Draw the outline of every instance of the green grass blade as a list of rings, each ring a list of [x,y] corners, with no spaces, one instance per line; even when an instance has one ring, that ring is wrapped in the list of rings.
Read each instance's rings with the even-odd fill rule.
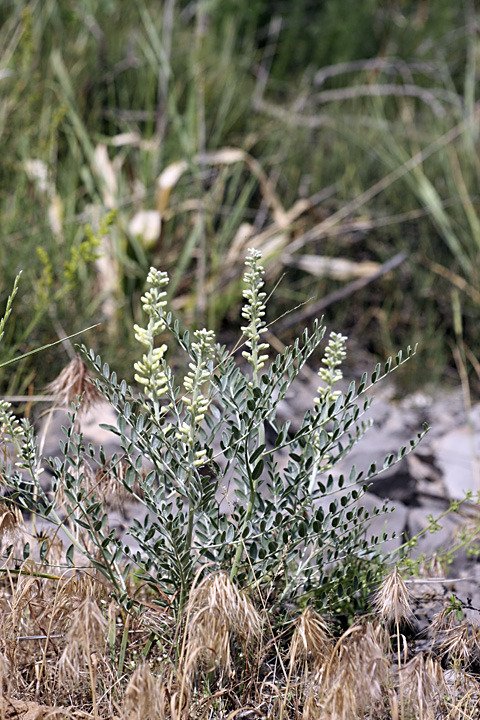
[[[0,368],[2,368],[20,361],[28,357],[38,353],[44,350],[55,346],[65,341],[75,337],[94,328],[98,327],[102,323],[97,323],[73,334],[49,344],[44,345],[29,352],[16,357],[0,364]]]

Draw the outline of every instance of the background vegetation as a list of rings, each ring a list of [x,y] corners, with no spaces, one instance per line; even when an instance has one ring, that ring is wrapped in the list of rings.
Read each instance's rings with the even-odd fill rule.
[[[379,2],[253,0],[247,6],[234,0],[191,3],[180,0],[124,2],[120,0],[4,0],[0,10],[0,142],[3,150],[0,174],[0,301],[4,304],[18,270],[24,270],[20,296],[2,354],[24,352],[99,321],[104,324],[85,340],[127,374],[132,371],[131,323],[146,273],[152,264],[170,272],[174,309],[184,326],[208,325],[227,333],[238,317],[239,285],[246,248],[253,245],[262,250],[270,284],[282,278],[268,307],[269,322],[296,304],[311,298],[310,304],[354,282],[364,286],[326,306],[326,320],[381,357],[419,340],[424,361],[417,363],[417,381],[455,372],[455,362],[477,376],[480,224],[478,220],[478,15],[473,2],[455,3],[451,0]],[[56,349],[38,361],[1,375],[1,385],[8,392],[23,391],[34,379],[37,392],[66,361]],[[394,270],[372,281],[367,278],[400,252],[406,257]],[[290,329],[278,330],[281,339],[288,340]],[[110,211],[109,227],[98,228]],[[146,219],[155,226],[144,232]]]

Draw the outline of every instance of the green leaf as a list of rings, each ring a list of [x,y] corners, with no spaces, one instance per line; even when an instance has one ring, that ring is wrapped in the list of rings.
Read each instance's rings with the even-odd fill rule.
[[[250,464],[253,465],[256,461],[264,452],[266,448],[266,444],[263,444],[258,447],[250,457]]]
[[[72,543],[67,550],[66,553],[66,563],[68,567],[73,567],[74,546]]]
[[[378,363],[375,368],[374,372],[372,373],[371,380],[371,384],[375,384],[380,376],[381,372],[381,367],[380,363]]]
[[[48,548],[46,540],[43,540],[39,552],[40,559],[43,563],[47,554]]]
[[[264,467],[264,462],[262,458],[256,465],[253,470],[252,474],[252,478],[254,481],[258,479],[261,475],[263,471]]]

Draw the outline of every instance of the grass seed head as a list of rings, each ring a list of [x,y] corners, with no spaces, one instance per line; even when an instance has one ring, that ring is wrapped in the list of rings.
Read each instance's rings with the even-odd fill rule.
[[[22,515],[20,509],[10,504],[1,502],[0,505],[0,537],[3,548],[16,544],[23,536],[24,525]]]
[[[412,609],[410,603],[411,597],[405,582],[399,572],[396,566],[384,580],[374,597],[373,604],[375,611],[389,624],[393,623],[398,624],[405,622],[409,623],[412,613]]]
[[[388,646],[388,636],[384,628],[377,624],[365,622],[359,625],[353,626],[339,639],[327,663],[323,665],[317,664],[305,704],[305,720],[350,720],[381,707],[387,691],[389,663],[386,651]]]
[[[329,628],[327,624],[319,614],[312,608],[309,605],[300,616],[297,621],[290,649],[290,663],[294,665],[299,661],[303,659],[311,660],[315,664],[323,663],[330,655],[332,644],[331,636]]]
[[[217,665],[222,673],[228,674],[230,667],[230,640],[231,634],[228,619],[217,607],[205,607],[197,611],[193,617],[190,626],[187,658],[190,665],[195,666],[202,658],[207,668],[207,672],[213,671]]]
[[[194,591],[190,600],[191,609],[195,610],[209,607],[217,610],[228,622],[233,631],[244,641],[249,642],[258,635],[262,620],[247,595],[239,592],[226,573],[216,573],[207,576]]]
[[[388,657],[389,641],[388,632],[379,624],[368,622],[361,625],[361,632],[351,637],[349,645],[349,651],[351,658],[352,671],[356,674],[357,698],[361,708],[374,707],[382,703],[388,683],[388,676],[390,664]]]
[[[122,720],[165,720],[167,713],[165,691],[159,680],[155,679],[148,665],[142,665],[137,667],[130,679],[127,686],[122,711]]]
[[[89,661],[92,653],[102,650],[105,644],[105,639],[107,623],[98,605],[91,597],[87,597],[71,614],[71,625],[66,638],[66,645],[59,662],[59,682],[69,678],[74,679],[78,678],[79,669],[83,668]]]
[[[72,361],[62,370],[58,377],[47,386],[47,393],[55,396],[55,400],[57,404],[70,408],[71,404],[77,402],[77,397],[83,397],[81,408],[81,412],[85,413],[96,404],[103,400],[102,396],[91,381],[89,371],[87,366],[77,353]]]
[[[62,587],[59,593],[59,599],[64,597],[74,599],[80,603],[88,599],[95,600],[99,600],[106,595],[104,586],[93,578],[88,571],[77,571],[76,574],[69,578]]]
[[[142,497],[142,492],[140,484],[137,479],[132,487],[129,491],[123,484],[128,467],[127,463],[123,459],[118,459],[114,464],[114,458],[109,458],[105,464],[97,469],[94,482],[95,492],[102,501],[107,502],[111,505],[112,509],[121,509],[123,512],[123,505],[125,501],[131,498],[133,492]]]
[[[461,622],[463,617],[463,611],[459,619],[456,612],[452,611],[452,607],[449,603],[437,613],[434,616],[430,625],[430,630],[436,635],[437,633],[441,634],[450,630],[457,628]]]
[[[388,634],[381,625],[369,622],[365,622],[355,627],[355,631],[348,636],[338,656],[339,675],[344,674],[345,681],[354,686],[357,705],[362,712],[370,708],[375,708],[382,703],[388,683],[389,662],[387,653],[389,645]]]
[[[456,605],[455,597],[451,596],[450,601],[440,612],[435,615],[430,625],[430,631],[433,635],[433,644],[442,657],[448,657],[453,661],[459,663],[465,668],[479,658],[480,629],[476,611],[470,614],[469,610]]]
[[[317,692],[310,692],[305,702],[303,714],[303,720],[351,720],[357,717],[357,701],[354,684],[349,684],[350,678],[343,674],[327,689],[324,687],[322,692],[317,686]]]
[[[455,627],[450,628],[443,633],[438,648],[441,655],[445,657],[449,657],[455,661],[460,661],[464,667],[468,667],[478,656],[478,650],[480,639],[480,628],[475,627],[469,621],[464,621]]]
[[[233,632],[244,645],[251,646],[258,636],[261,622],[258,614],[250,600],[245,594],[239,592],[225,572],[207,576],[191,594],[188,609],[189,616],[188,639],[185,656],[185,675],[189,682],[201,663],[206,663],[210,671],[217,665],[222,673],[228,673],[230,668],[230,639]]]

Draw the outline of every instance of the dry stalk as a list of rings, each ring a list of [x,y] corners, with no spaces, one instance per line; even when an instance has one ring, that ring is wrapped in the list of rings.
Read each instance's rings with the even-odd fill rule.
[[[87,664],[89,676],[92,700],[94,719],[98,720],[99,716],[98,712],[96,691],[97,667],[97,652],[102,652],[104,647],[107,623],[96,602],[88,596],[72,614],[71,626],[68,632],[66,645],[58,664],[58,676],[59,682],[71,680],[78,681],[79,669]]]
[[[423,720],[433,720],[437,717],[440,705],[447,690],[441,665],[430,656],[423,653],[419,653],[399,670],[399,684],[401,688],[401,695],[408,709]]]
[[[397,644],[397,658],[399,671],[401,670],[402,664],[402,654],[401,649],[403,640],[405,663],[408,649],[405,637],[400,632],[400,627],[402,623],[410,623],[410,619],[412,614],[411,602],[411,596],[405,583],[396,566],[384,580],[374,597],[373,604],[375,610],[380,617],[386,622],[387,626],[394,624]],[[400,709],[401,717],[404,718],[404,706],[402,694],[402,684],[399,684],[400,694]]]

